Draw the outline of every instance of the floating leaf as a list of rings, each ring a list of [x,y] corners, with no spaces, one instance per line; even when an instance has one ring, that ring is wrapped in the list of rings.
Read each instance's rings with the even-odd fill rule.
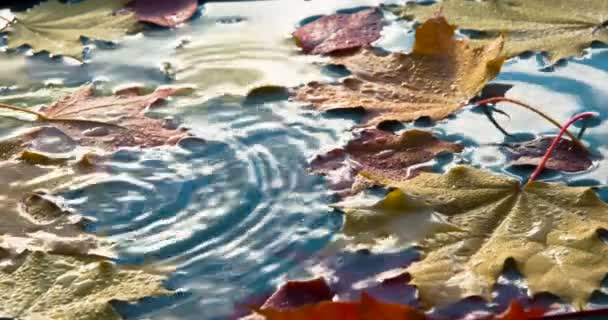
[[[326,154],[317,156],[311,163],[311,172],[319,174],[327,175],[333,189],[348,189],[352,186],[359,171],[366,171],[385,178],[414,177],[420,170],[416,165],[428,162],[440,153],[456,153],[462,151],[463,146],[459,144],[441,141],[429,132],[420,130],[409,130],[399,135],[375,129],[368,129],[361,132],[358,138],[350,141],[344,148],[331,150]]]
[[[109,151],[122,147],[130,147],[134,146],[151,147],[167,144],[176,144],[180,138],[189,135],[183,130],[171,123],[145,116],[145,112],[151,107],[171,96],[179,93],[181,89],[173,88],[158,89],[152,93],[140,96],[138,90],[125,90],[113,96],[95,96],[93,86],[86,86],[70,95],[62,98],[49,106],[43,108],[37,114],[40,122],[60,131],[81,146],[93,147]],[[30,134],[13,139],[21,139],[25,145],[28,138],[33,138],[39,134],[28,133]],[[47,134],[52,129],[47,129]]]
[[[306,305],[295,309],[289,310],[261,309],[256,311],[268,320],[309,320],[313,319],[318,320],[332,320],[336,319],[359,320],[371,320],[375,319],[396,320],[425,320],[425,314],[411,307],[403,305],[384,303],[379,301],[364,293],[362,293],[360,302],[335,302],[327,301]]]
[[[607,21],[608,3],[604,0],[583,0],[579,1],[561,0],[502,0],[480,1],[445,0],[430,6],[411,3],[397,9],[396,13],[403,17],[410,18],[414,17],[420,21],[424,21],[439,12],[462,29],[481,31],[484,41],[505,33],[505,50],[509,56],[514,56],[527,51],[542,51],[547,52],[550,62],[555,62],[563,58],[578,55],[594,41],[608,42],[608,34]]]
[[[322,17],[301,27],[292,34],[304,53],[317,54],[330,54],[334,52],[356,49],[367,46],[379,38],[383,26],[382,15],[378,9],[369,9],[350,14],[334,14]]]
[[[592,164],[588,151],[583,149],[572,141],[567,139],[560,139],[551,156],[545,166],[548,169],[569,172],[577,172],[587,170]],[[526,142],[506,145],[501,148],[511,160],[510,164],[514,165],[537,166],[554,139],[550,136]]]
[[[16,255],[4,250],[0,249],[0,259],[3,260],[0,270],[0,315],[22,319],[109,320],[117,320],[122,318],[110,305],[110,301],[120,301],[133,302],[148,296],[169,294],[162,286],[163,276],[132,269],[120,268],[110,262],[97,257],[53,255],[37,251]]]
[[[277,291],[270,296],[262,306],[263,309],[271,308],[277,310],[287,310],[294,309],[303,305],[317,303],[323,301],[330,301],[334,295],[331,289],[323,278],[314,278],[316,279],[297,281],[289,281],[279,287]]]
[[[527,320],[538,319],[546,313],[546,310],[534,308],[527,310],[517,301],[512,301],[507,309],[502,313],[494,316],[491,320]]]
[[[578,308],[582,308],[592,292],[599,287],[608,270],[608,246],[601,240],[598,230],[608,228],[608,205],[601,200],[592,189],[583,187],[569,187],[554,183],[532,182],[520,188],[519,181],[509,178],[494,175],[481,170],[468,167],[456,167],[444,175],[424,173],[413,179],[405,181],[368,177],[378,183],[396,188],[384,202],[391,204],[379,206],[374,211],[366,210],[372,221],[384,220],[386,225],[392,220],[404,218],[419,210],[431,212],[445,216],[444,230],[420,236],[420,246],[423,257],[421,261],[413,263],[407,270],[412,276],[412,283],[417,286],[422,303],[428,306],[448,304],[470,296],[479,296],[489,299],[494,285],[502,271],[506,260],[512,258],[526,279],[531,293],[550,292],[573,304]],[[407,229],[392,228],[391,232],[403,237]],[[420,209],[410,209],[413,205],[410,199],[414,199]],[[429,228],[422,224],[416,224],[418,229]],[[373,229],[375,224],[370,224],[368,229]],[[394,210],[400,206],[404,210]]]
[[[184,22],[191,18],[196,12],[198,8],[198,0],[173,0],[169,1],[161,0],[133,0],[128,6],[134,10],[139,21],[147,22],[166,27],[172,27]]]
[[[63,4],[58,0],[48,0],[23,13],[18,13],[15,19],[8,30],[8,48],[15,48],[25,45],[29,45],[34,53],[46,51],[54,55],[65,55],[81,60],[83,56],[83,45],[81,41],[81,37],[99,40],[111,41],[135,29],[137,21],[132,14],[126,14],[114,15],[115,11],[124,8],[126,0],[89,0],[76,3]]]
[[[410,121],[423,117],[434,119],[442,119],[461,108],[484,87],[487,82],[498,74],[504,60],[501,56],[503,39],[497,39],[482,47],[472,47],[467,40],[458,40],[454,38],[455,27],[451,25],[442,17],[428,19],[417,31],[413,52],[409,54],[397,53],[382,55],[365,48],[353,55],[333,58],[334,63],[343,65],[351,71],[352,75],[338,84],[329,84],[313,82],[295,89],[295,99],[311,103],[316,108],[322,111],[363,107],[367,113],[363,121],[366,126],[378,125],[382,122],[391,120]]]

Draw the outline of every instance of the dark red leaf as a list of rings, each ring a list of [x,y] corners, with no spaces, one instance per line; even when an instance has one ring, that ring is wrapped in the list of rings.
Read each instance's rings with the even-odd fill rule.
[[[349,189],[356,182],[355,178],[359,172],[363,171],[381,177],[402,179],[406,177],[411,178],[415,176],[419,169],[414,166],[430,161],[439,154],[444,152],[453,153],[462,151],[463,145],[442,141],[428,132],[420,130],[410,130],[399,135],[376,129],[369,129],[361,132],[357,138],[349,142],[344,149],[335,149],[324,155],[317,156],[310,164],[311,172],[328,176],[332,189],[337,190]],[[359,188],[355,185],[352,191],[356,192]]]
[[[329,54],[338,51],[348,50],[366,46],[379,38],[383,26],[382,15],[377,9],[368,9],[351,14],[336,14],[325,16],[305,25],[294,32],[293,35],[302,49],[304,53],[317,54]]]
[[[134,10],[139,21],[147,22],[166,27],[172,27],[184,22],[191,18],[196,13],[198,6],[198,0],[133,0],[129,5],[130,8]]]
[[[514,301],[510,304],[509,308],[502,313],[493,317],[492,320],[531,320],[543,315],[547,310],[538,309],[534,308],[527,310],[517,301]]]
[[[569,172],[577,172],[586,170],[593,164],[587,151],[582,149],[570,140],[566,139],[560,139],[560,140],[544,168],[555,170]],[[553,137],[544,137],[532,141],[514,144],[510,144],[502,148],[507,155],[512,165],[516,165],[537,166],[540,161],[553,140]]]
[[[323,278],[316,278],[316,279],[301,281],[289,281],[284,284],[262,305],[262,309],[271,308],[277,310],[285,310],[294,309],[307,304],[312,304],[324,301],[331,301],[334,294]]]

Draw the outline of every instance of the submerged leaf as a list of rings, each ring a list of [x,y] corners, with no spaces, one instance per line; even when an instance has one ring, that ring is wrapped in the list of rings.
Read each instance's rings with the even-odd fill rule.
[[[38,251],[16,254],[0,249],[0,260],[3,264],[0,268],[0,315],[22,319],[109,320],[117,320],[123,318],[112,308],[110,301],[134,302],[144,297],[156,295],[165,295],[170,292],[162,287],[163,276],[132,269],[120,268],[108,261],[90,256],[75,256],[53,255]]]
[[[335,14],[322,17],[301,27],[292,34],[304,53],[317,54],[330,54],[334,52],[354,49],[367,46],[379,38],[383,26],[382,15],[378,9],[369,9],[350,14]]]
[[[385,201],[390,200],[389,210],[382,206],[373,211],[365,211],[376,220],[383,219],[387,221],[411,215],[414,210],[407,210],[409,198],[415,198],[421,209],[440,214],[445,218],[448,228],[435,233],[429,232],[419,238],[423,257],[421,261],[413,263],[407,270],[412,275],[412,283],[418,288],[421,301],[428,306],[448,304],[470,296],[491,297],[492,289],[501,273],[506,259],[513,259],[517,267],[526,278],[530,293],[549,292],[581,308],[608,272],[608,247],[602,240],[597,231],[608,228],[608,207],[591,188],[565,186],[553,183],[533,182],[521,188],[518,180],[494,175],[481,170],[468,167],[456,167],[444,175],[424,173],[413,179],[404,181],[367,176],[381,184],[397,188]],[[390,231],[400,236],[408,230],[394,228]],[[405,210],[394,210],[401,205]],[[425,225],[418,225],[419,230]],[[368,227],[373,230],[373,224]]]
[[[81,60],[84,47],[81,41],[81,36],[97,40],[111,41],[134,29],[137,21],[132,14],[126,14],[114,15],[114,12],[124,7],[126,0],[89,0],[76,3],[63,4],[58,0],[49,0],[42,3],[24,13],[17,14],[15,20],[9,28],[8,43],[8,48],[15,48],[25,45],[29,45],[34,53],[46,51],[54,55],[63,55],[72,57]]]
[[[472,47],[467,40],[458,40],[454,38],[455,27],[451,25],[442,16],[428,19],[417,31],[413,52],[409,54],[394,53],[384,56],[367,49],[362,49],[356,54],[332,58],[333,63],[344,65],[353,74],[338,84],[330,84],[313,82],[295,89],[295,100],[309,102],[316,108],[322,111],[363,107],[366,112],[363,125],[370,126],[389,120],[412,121],[424,116],[433,119],[442,119],[461,108],[483,88],[486,83],[497,75],[504,60],[501,55],[503,39],[498,39],[481,47]]]
[[[169,1],[163,0],[133,0],[129,5],[135,12],[138,20],[140,21],[147,22],[166,27],[172,27],[184,22],[191,18],[196,12],[198,8],[198,0],[173,0]]]
[[[580,147],[570,140],[566,139],[560,139],[545,166],[548,169],[569,172],[577,172],[587,170],[592,164],[588,151]],[[505,145],[502,149],[511,160],[510,164],[520,166],[537,166],[554,139],[553,137],[546,137],[527,142]]]
[[[351,141],[343,148],[331,150],[327,154],[319,155],[310,163],[312,173],[327,175],[333,189],[349,189],[355,182],[355,193],[357,187],[355,179],[359,171],[366,171],[385,178],[412,177],[418,173],[420,168],[415,165],[426,163],[441,153],[456,153],[462,151],[463,146],[459,144],[441,141],[430,133],[422,130],[410,130],[398,135],[375,129],[368,129],[361,132],[359,137]]]
[[[491,39],[501,34],[505,34],[505,50],[509,56],[514,56],[527,51],[542,51],[547,52],[551,63],[570,56],[578,55],[594,41],[608,42],[608,2],[604,0],[581,0],[577,1],[565,0],[488,0],[482,1],[445,0],[430,6],[411,3],[397,9],[396,13],[403,17],[410,18],[414,17],[420,21],[424,21],[439,12],[462,29],[481,31],[485,37]]]

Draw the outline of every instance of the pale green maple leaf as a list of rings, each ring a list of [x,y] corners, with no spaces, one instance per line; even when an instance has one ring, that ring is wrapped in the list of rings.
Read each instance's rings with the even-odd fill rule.
[[[109,41],[114,40],[128,32],[134,30],[138,22],[132,13],[124,14],[115,14],[116,11],[122,9],[127,2],[123,0],[89,0],[72,4],[64,4],[56,0],[49,0],[23,13],[17,14],[8,31],[8,48],[15,48],[25,45],[29,45],[34,53],[46,51],[53,55],[62,55],[82,59],[83,47],[80,37],[87,37],[91,39]]]

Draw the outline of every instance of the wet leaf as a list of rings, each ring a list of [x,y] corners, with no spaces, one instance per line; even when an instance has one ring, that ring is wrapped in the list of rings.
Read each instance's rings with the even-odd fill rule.
[[[346,78],[339,84],[330,84],[313,82],[295,89],[294,99],[311,103],[315,108],[323,111],[363,107],[366,112],[363,125],[370,126],[377,125],[385,121],[412,121],[424,116],[433,119],[442,119],[461,108],[483,88],[486,83],[497,75],[504,60],[501,56],[502,39],[498,39],[481,47],[472,47],[468,40],[458,40],[454,38],[455,27],[451,25],[442,17],[428,19],[417,31],[413,52],[409,54],[397,53],[382,55],[368,49],[361,49],[357,54],[332,58],[334,63],[343,65],[351,71],[352,76]]]
[[[277,310],[287,310],[294,309],[303,305],[317,303],[323,301],[330,301],[334,295],[331,289],[322,277],[309,280],[293,281],[289,281],[279,287],[276,292],[269,297],[262,306],[263,309],[271,308]]]
[[[442,230],[420,234],[419,243],[423,257],[421,261],[413,263],[407,270],[412,277],[412,283],[418,288],[421,302],[428,306],[444,305],[471,296],[480,296],[489,300],[496,281],[502,271],[506,260],[512,258],[518,268],[525,277],[531,293],[550,292],[579,308],[583,307],[593,291],[599,287],[608,270],[608,248],[597,231],[608,227],[608,207],[591,188],[565,186],[553,183],[534,182],[521,188],[517,180],[491,174],[481,170],[468,167],[456,167],[444,175],[424,173],[413,179],[405,181],[368,177],[378,183],[399,189],[394,191],[373,210],[366,209],[362,214],[372,215],[371,221],[381,220],[386,224],[419,211],[426,211],[443,216]],[[392,228],[390,232],[404,237],[411,228]],[[429,228],[428,225],[411,221],[419,229]],[[366,227],[372,231],[376,225],[372,223]],[[356,214],[358,209],[350,209]]]
[[[188,135],[184,130],[177,128],[171,123],[166,123],[161,119],[157,119],[146,116],[146,111],[171,96],[180,93],[180,88],[170,88],[158,89],[152,93],[145,95],[139,95],[139,89],[126,90],[111,96],[96,96],[92,86],[86,86],[70,95],[62,98],[50,105],[39,110],[45,118],[40,120],[41,123],[59,130],[80,146],[93,147],[108,151],[112,151],[121,147],[131,147],[135,146],[150,147],[177,143],[180,138]]]
[[[148,296],[169,294],[162,286],[164,276],[133,269],[120,268],[107,260],[90,256],[71,256],[47,254],[39,251],[14,254],[0,248],[0,257],[2,264],[0,271],[0,315],[22,319],[37,319],[94,320],[103,319],[111,320],[123,318],[110,306],[110,301],[120,301],[133,302]]]
[[[96,171],[93,165],[89,162],[89,155],[84,155],[82,159],[73,160],[56,157],[53,163],[49,163],[50,156],[31,151],[26,151],[20,155],[20,159],[4,161],[0,162],[0,200],[0,210],[3,214],[3,218],[0,223],[0,248],[12,248],[45,250],[51,252],[64,252],[84,254],[111,255],[109,242],[103,241],[92,235],[86,234],[85,229],[89,221],[61,203],[60,199],[53,195],[57,191],[102,178],[106,175]],[[0,142],[1,147],[5,142]]]
[[[568,139],[560,139],[551,156],[545,166],[548,169],[569,172],[577,172],[587,170],[592,164],[588,151],[583,149]],[[530,141],[521,143],[505,145],[502,149],[507,155],[511,161],[509,164],[519,166],[537,166],[554,139],[553,137],[545,137]]]
[[[309,320],[313,319],[318,320],[342,319],[349,320],[371,320],[375,319],[396,320],[422,320],[426,318],[423,313],[411,307],[403,305],[385,303],[378,301],[367,294],[363,293],[359,302],[335,302],[327,301],[306,305],[295,309],[289,310],[261,309],[256,311],[269,320]]]
[[[356,49],[367,46],[379,38],[383,26],[382,15],[378,9],[369,9],[350,14],[335,14],[322,17],[301,27],[292,34],[304,53],[317,54],[330,54],[334,52]]]
[[[132,14],[122,14],[114,15],[115,11],[124,7],[126,0],[89,0],[76,3],[63,4],[58,0],[48,0],[23,13],[18,13],[15,20],[8,30],[8,48],[17,48],[24,45],[29,45],[34,53],[46,51],[53,55],[63,55],[82,60],[84,47],[81,41],[81,36],[96,40],[112,41],[118,38],[126,33],[135,29],[137,21]]]
[[[517,301],[512,301],[507,310],[500,314],[494,316],[491,320],[529,320],[536,319],[542,316],[547,312],[545,310],[534,308],[527,310],[525,310],[523,306]]]
[[[174,0],[170,1],[162,0],[133,0],[128,6],[134,10],[139,21],[147,22],[166,27],[173,27],[190,19],[196,12],[198,8],[198,0]]]
[[[527,51],[542,51],[547,53],[550,61],[555,62],[563,58],[578,55],[594,41],[608,42],[608,28],[606,28],[608,7],[608,2],[601,0],[583,0],[579,1],[561,0],[493,0],[479,1],[445,0],[434,5],[428,6],[411,3],[396,10],[399,15],[408,18],[414,17],[420,21],[424,21],[440,11],[447,19],[456,24],[462,29],[474,30],[483,32],[484,40],[491,39],[505,33],[505,51],[511,57]]]
[[[418,130],[410,130],[398,135],[375,129],[368,129],[361,132],[359,136],[350,142],[343,148],[331,150],[326,154],[317,156],[310,164],[311,171],[318,174],[327,175],[333,189],[350,189],[355,184],[353,192],[358,191],[358,185],[365,184],[357,175],[360,171],[371,172],[376,175],[391,178],[406,177],[410,178],[416,175],[420,170],[419,164],[423,164],[431,160],[440,153],[456,153],[462,151],[463,146],[459,144],[441,141],[429,132]]]

